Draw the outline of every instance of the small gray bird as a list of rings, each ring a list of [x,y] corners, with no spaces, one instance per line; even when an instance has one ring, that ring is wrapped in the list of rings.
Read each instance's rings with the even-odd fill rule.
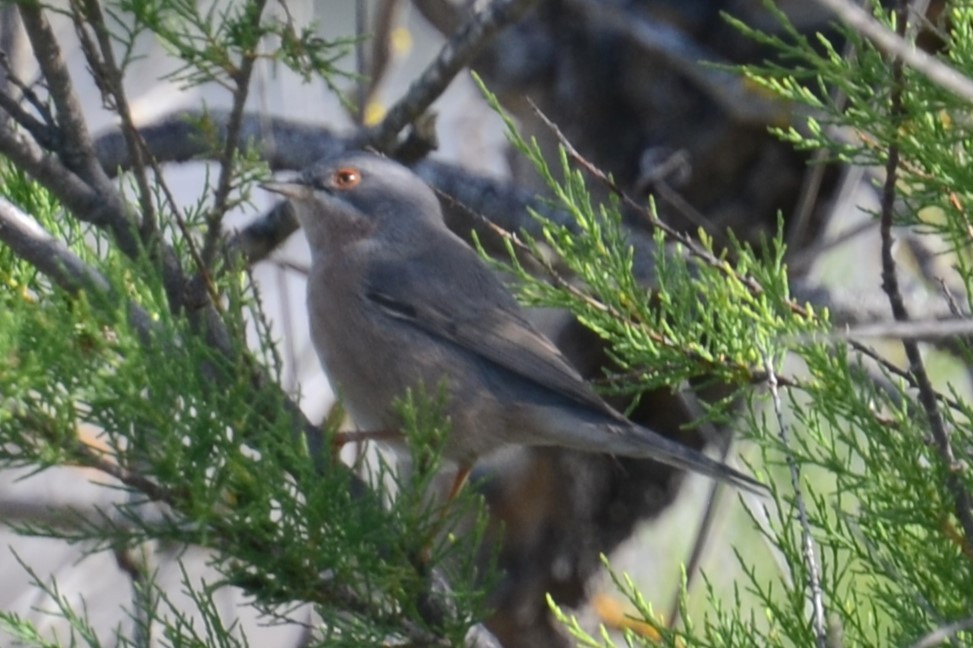
[[[436,195],[420,178],[398,163],[368,152],[345,153],[316,163],[294,181],[265,184],[264,188],[290,198],[313,253],[307,295],[312,340],[328,377],[358,426],[365,431],[395,431],[402,425],[392,404],[410,388],[445,386],[451,429],[443,454],[459,465],[455,492],[478,457],[507,445],[553,446],[653,460],[716,478],[749,490],[760,490],[761,483],[723,464],[630,421],[603,401],[570,365],[554,345],[533,327],[510,292],[472,249],[446,227]]]

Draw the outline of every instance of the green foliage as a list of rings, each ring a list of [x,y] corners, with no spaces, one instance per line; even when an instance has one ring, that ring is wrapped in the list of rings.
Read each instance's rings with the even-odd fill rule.
[[[651,276],[656,280],[650,292],[636,276],[633,248],[622,225],[619,199],[594,207],[582,172],[572,167],[568,152],[562,147],[559,170],[565,180],[559,181],[543,156],[538,142],[524,140],[508,119],[508,134],[515,147],[528,158],[551,188],[558,206],[574,216],[574,228],[539,219],[542,242],[524,233],[506,238],[511,262],[502,266],[516,274],[521,298],[529,304],[564,307],[609,343],[619,371],[606,379],[618,391],[636,393],[661,386],[676,387],[684,381],[696,379],[746,387],[763,374],[766,358],[780,358],[787,340],[827,331],[827,317],[790,301],[781,239],[768,242],[762,254],[736,242],[730,251],[715,251],[712,239],[701,232],[697,242],[660,226],[655,229]],[[525,249],[546,268],[547,276],[536,277],[516,259],[516,247]],[[571,282],[552,266],[547,249],[570,271]],[[498,102],[481,83],[481,88],[495,110],[503,112]],[[650,205],[645,212],[652,225],[661,225]]]
[[[17,532],[80,544],[86,552],[108,551],[139,556],[146,541],[207,548],[220,580],[202,583],[183,573],[184,592],[197,606],[191,615],[152,580],[152,565],[134,561],[141,572],[129,611],[137,636],[117,638],[121,645],[145,645],[145,637],[159,633],[169,646],[246,646],[246,637],[223,621],[213,597],[219,588],[233,584],[246,590],[250,605],[266,618],[286,620],[291,608],[310,603],[319,621],[313,645],[358,646],[400,641],[457,644],[483,613],[490,576],[479,571],[465,541],[479,542],[483,532],[482,502],[464,493],[443,513],[430,495],[441,439],[448,425],[435,398],[416,393],[401,404],[407,433],[423,443],[414,471],[400,479],[383,464],[366,484],[324,448],[308,447],[302,419],[281,388],[281,364],[251,276],[232,255],[214,255],[217,263],[199,262],[227,210],[247,205],[253,186],[268,173],[256,147],[228,147],[207,117],[195,125],[219,160],[195,204],[177,208],[161,176],[154,179],[146,196],[135,178],[144,168],[120,176],[126,194],[139,196],[134,220],[144,224],[153,210],[159,229],[141,228],[140,248],[123,254],[108,233],[67,214],[52,195],[14,166],[0,159],[0,194],[29,213],[48,232],[105,279],[106,289],[62,290],[4,245],[0,252],[0,467],[25,467],[35,472],[66,465],[92,468],[117,495],[111,507],[61,524],[33,522],[19,525]],[[309,28],[297,33],[290,21],[263,16],[263,1],[212,5],[128,0],[104,4],[114,40],[121,49],[120,70],[130,72],[137,63],[131,41],[149,31],[182,62],[171,78],[181,84],[220,83],[242,106],[248,81],[243,72],[247,60],[268,56],[329,84],[341,73],[335,65],[353,41],[324,42]],[[98,646],[84,613],[49,583],[28,572],[72,630],[71,643]],[[49,638],[23,619],[3,613],[0,628],[26,645],[49,646]],[[190,290],[198,284],[213,298],[210,313],[173,307],[173,290]],[[377,494],[393,480],[399,495],[387,502]],[[187,285],[172,286],[174,272],[185,272]],[[172,257],[158,254],[164,242]],[[68,11],[88,11],[80,2]]]
[[[84,242],[93,231],[66,234],[73,248],[109,279],[111,292],[70,294],[57,290],[3,247],[6,282],[0,296],[0,385],[4,406],[0,410],[0,462],[7,466],[27,466],[38,470],[57,465],[78,465],[97,469],[119,478],[116,485],[132,492],[110,511],[75,521],[74,527],[22,524],[20,532],[85,543],[87,551],[134,549],[150,539],[214,548],[214,563],[229,584],[242,585],[253,597],[253,605],[269,614],[281,603],[312,602],[330,629],[329,645],[375,644],[401,630],[403,619],[422,619],[416,607],[424,596],[448,597],[451,611],[429,636],[462,637],[483,605],[472,555],[442,531],[479,512],[472,499],[464,496],[446,516],[437,515],[427,494],[439,460],[435,442],[426,445],[409,482],[399,482],[400,496],[386,506],[367,493],[352,495],[350,475],[336,463],[322,474],[304,448],[294,445],[295,420],[279,391],[253,389],[251,367],[256,360],[244,347],[227,357],[170,312],[156,274],[121,255],[94,255]],[[2,183],[7,192],[33,207],[45,225],[76,222],[63,216],[44,191],[8,168]],[[435,415],[437,404],[420,395],[402,404],[408,434],[442,436],[446,423]],[[235,297],[231,291],[226,316],[239,328],[255,302],[245,299],[251,288],[246,283]],[[173,645],[233,645],[224,628],[213,626],[208,635]],[[135,303],[151,313],[154,326],[149,337],[132,324],[128,305]],[[429,569],[445,570],[453,591],[429,595]],[[172,605],[163,610],[175,635],[191,631]],[[12,616],[4,622],[27,642],[31,630]],[[211,594],[193,587],[193,601],[212,606]],[[146,510],[146,496],[167,511],[160,519]],[[97,446],[79,435],[79,426],[97,431]],[[482,522],[475,522],[474,538],[482,532]]]
[[[512,261],[505,265],[521,279],[521,294],[528,302],[568,308],[609,343],[620,372],[608,378],[613,389],[635,394],[647,388],[704,378],[731,386],[734,396],[712,407],[726,421],[741,397],[746,405],[735,426],[760,445],[770,491],[767,501],[747,501],[748,516],[769,549],[739,548],[737,555],[745,580],[727,595],[708,580],[701,624],[683,609],[683,629],[663,632],[660,640],[627,635],[627,645],[711,646],[908,645],[941,626],[969,617],[973,587],[972,540],[962,534],[950,478],[957,475],[966,492],[973,491],[973,472],[946,464],[930,436],[929,412],[916,399],[912,374],[872,360],[881,356],[866,347],[835,341],[817,342],[828,329],[828,315],[790,301],[781,239],[768,242],[761,253],[735,243],[721,252],[703,235],[689,243],[646,211],[655,237],[651,291],[634,279],[632,250],[620,225],[620,200],[593,207],[583,174],[573,167],[575,152],[562,148],[558,175],[550,169],[535,141],[525,141],[508,119],[509,137],[551,186],[558,206],[574,216],[575,229],[542,222],[539,240],[522,233],[507,239]],[[750,80],[809,111],[804,128],[779,129],[777,134],[804,150],[829,150],[834,160],[883,166],[893,145],[901,156],[896,223],[945,240],[955,258],[966,300],[973,293],[969,262],[970,142],[969,106],[908,67],[903,74],[901,112],[892,111],[890,59],[850,29],[838,28],[836,38],[804,36],[769,2],[782,28],[774,35],[734,22],[743,32],[776,51],[775,61],[743,68]],[[973,432],[967,395],[948,380],[936,406],[945,420],[956,458],[973,456]],[[961,72],[973,74],[970,9],[951,6],[946,59]],[[768,377],[768,366],[785,391],[786,412],[768,401],[752,384]],[[650,608],[629,580],[616,581],[643,621],[658,628]],[[581,646],[615,646],[609,635],[592,636],[554,607]],[[551,276],[534,277],[513,253],[528,251]],[[819,587],[825,617],[812,622],[813,586]],[[551,250],[570,272],[571,282],[547,261]],[[770,559],[781,565],[776,575],[758,566]],[[876,10],[876,16],[891,26],[889,14]],[[480,85],[498,112],[499,103]],[[807,561],[810,545],[817,567]],[[960,357],[971,357],[960,341]],[[842,53],[838,39],[854,54]]]

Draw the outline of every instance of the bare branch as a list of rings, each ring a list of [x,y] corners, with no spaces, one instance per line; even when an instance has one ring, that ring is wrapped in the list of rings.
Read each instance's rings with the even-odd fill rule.
[[[381,150],[390,150],[398,133],[422,114],[439,97],[459,71],[470,62],[494,35],[520,18],[538,0],[494,0],[486,8],[474,15],[452,39],[444,45],[437,57],[411,85],[405,96],[390,109],[381,123],[363,133],[359,138],[360,146],[372,146]]]
[[[64,244],[49,233],[34,219],[5,198],[0,195],[0,240],[7,244],[17,256],[27,261],[62,288],[70,292],[75,292],[82,289],[92,288],[98,291],[106,291],[110,289],[110,285],[102,275],[86,264]]]
[[[118,202],[118,211],[122,214],[122,202],[114,187],[98,163],[80,102],[75,92],[64,58],[53,31],[43,12],[41,3],[18,3],[18,9],[37,61],[46,81],[51,98],[56,106],[59,137],[62,144],[58,152],[65,166],[103,195],[102,200]]]
[[[124,88],[122,73],[115,59],[110,35],[106,26],[100,4],[97,0],[84,0],[84,16],[80,12],[77,0],[72,3],[72,14],[76,30],[82,43],[87,43],[83,49],[95,78],[100,79],[101,91],[110,93],[114,110],[120,118],[122,123],[121,132],[125,137],[129,153],[135,161],[132,169],[135,180],[139,188],[139,203],[141,211],[141,228],[143,237],[153,236],[157,228],[157,219],[152,198],[153,195],[146,172],[143,148],[140,144],[138,134]],[[93,44],[89,43],[86,27],[93,29],[97,39],[101,58],[99,59]],[[94,151],[93,143],[90,150]]]
[[[254,51],[242,51],[240,64],[230,76],[233,84],[232,103],[227,122],[226,136],[223,140],[223,149],[219,160],[220,170],[213,201],[213,205],[207,217],[207,229],[201,255],[202,265],[198,271],[204,276],[212,266],[221,236],[222,220],[229,208],[228,202],[236,167],[236,155],[240,147],[240,133],[244,115],[244,110],[249,91],[256,55]],[[255,0],[247,11],[250,21],[249,28],[255,32],[259,27],[266,0]]]
[[[52,120],[46,110],[41,109],[40,114],[47,120],[46,124],[27,111],[13,95],[14,88],[20,91],[23,97],[36,108],[39,102],[37,98],[30,89],[18,78],[13,69],[6,53],[0,49],[0,78],[3,82],[0,92],[0,109],[4,110],[10,117],[33,136],[36,141],[46,148],[52,148],[54,139],[54,130],[51,126]]]
[[[823,593],[813,538],[801,487],[800,468],[790,451],[790,443],[788,438],[787,427],[783,419],[783,408],[779,392],[777,377],[772,363],[769,358],[765,358],[765,366],[768,378],[767,383],[771,392],[780,440],[785,453],[786,460],[790,473],[795,502],[798,510],[798,518],[802,532],[802,546],[812,606],[812,623],[817,648],[827,648],[827,624],[823,600]]]
[[[68,209],[79,219],[111,232],[122,251],[130,257],[137,256],[139,247],[134,229],[125,216],[124,208],[119,200],[114,200],[112,195],[103,196],[68,169],[54,156],[41,150],[37,143],[16,132],[6,125],[0,124],[0,154],[8,158],[22,170],[46,187]]]
[[[351,146],[350,141],[323,127],[249,113],[241,116],[237,141],[249,141],[260,147],[259,155],[273,170],[294,170],[301,169],[324,157],[340,153]],[[230,114],[226,111],[187,110],[174,113],[151,124],[140,126],[139,131],[152,155],[161,163],[186,161],[194,159],[212,159],[212,147],[199,124],[205,124],[224,144],[228,138]],[[111,129],[101,134],[95,141],[95,149],[102,165],[110,175],[131,169],[134,162],[125,145],[124,135],[117,129]]]
[[[889,338],[912,341],[931,341],[949,338],[958,338],[973,335],[973,319],[960,319],[936,320],[905,320],[881,321],[850,327],[844,330],[837,330],[828,334],[829,339]]]

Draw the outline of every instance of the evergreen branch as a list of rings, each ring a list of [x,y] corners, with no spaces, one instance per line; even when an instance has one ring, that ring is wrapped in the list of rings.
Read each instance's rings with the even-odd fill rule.
[[[66,459],[69,464],[91,469],[113,478],[122,484],[145,495],[151,501],[166,504],[178,510],[180,502],[175,492],[132,470],[127,468],[112,460],[112,456],[104,451],[93,447],[77,436],[72,436],[69,441],[47,417],[37,412],[14,411],[13,416],[25,427],[56,444],[67,453]]]
[[[9,246],[15,254],[35,267],[68,293],[75,293],[81,290],[89,290],[99,293],[111,293],[111,285],[101,273],[87,264],[66,246],[41,227],[36,220],[0,196],[0,240]],[[295,442],[307,444],[309,453],[319,474],[329,469],[328,448],[323,432],[306,418],[298,406],[287,397],[283,402],[295,421]],[[128,303],[127,310],[130,321],[143,341],[149,341],[157,330],[152,318],[146,311],[136,304]],[[252,380],[255,389],[270,388],[272,382],[256,368],[251,367],[253,374]],[[366,484],[349,472],[349,487],[354,494],[361,494],[369,491]],[[214,344],[215,348],[229,356],[234,352],[222,344]],[[208,337],[222,335],[217,331],[208,333]]]
[[[642,213],[651,225],[663,231],[669,239],[684,246],[692,256],[708,266],[733,277],[755,295],[762,294],[764,289],[757,280],[750,276],[742,275],[715,255],[698,244],[695,240],[670,226],[658,218],[649,210],[635,201],[614,182],[607,174],[578,152],[558,127],[531,102],[536,114],[553,133],[573,161],[603,184],[626,204]],[[907,381],[912,387],[920,389],[920,379],[911,371],[902,369],[873,349],[855,340],[849,340],[848,344],[857,352],[875,362],[887,371]],[[785,303],[791,312],[802,317],[811,317],[812,313],[804,306],[789,298]],[[963,409],[957,401],[932,389],[932,394],[935,400],[940,401],[958,410]],[[761,373],[754,376],[755,383],[763,380],[767,377]],[[788,381],[788,386],[797,386],[799,381]],[[778,377],[779,382],[783,379]]]
[[[361,133],[358,140],[358,146],[370,146],[383,150],[392,150],[397,135],[405,126],[413,122],[443,93],[457,73],[471,61],[493,36],[519,19],[538,0],[493,0],[488,6],[473,16],[442,48],[436,58],[411,85],[405,96],[390,109],[380,124]]]
[[[593,310],[603,313],[618,321],[630,321],[630,316],[614,308],[581,289],[562,275],[552,262],[539,255],[536,250],[519,239],[515,234],[480,216],[484,225],[502,239],[511,245],[513,249],[534,260],[543,271],[550,282],[556,287]],[[666,348],[678,350],[687,358],[704,366],[700,373],[708,373],[714,368],[721,368],[746,377],[752,383],[764,382],[766,375],[763,371],[756,371],[744,364],[735,362],[731,359],[719,360],[708,358],[694,349],[679,346],[676,341],[655,330],[646,330],[646,336],[654,343]],[[617,373],[605,378],[592,381],[597,384],[627,382],[639,378],[644,372],[641,368],[623,373]],[[801,383],[795,378],[779,377],[780,383],[789,386],[797,386]]]
[[[104,293],[111,291],[110,284],[103,275],[86,264],[62,243],[41,228],[35,220],[4,199],[0,198],[0,240],[7,244],[16,254],[36,267],[66,291],[73,293],[83,289]],[[76,438],[63,448],[68,454],[71,463],[94,469],[145,495],[151,500],[165,503],[176,509],[182,504],[180,494],[164,487],[136,472],[125,467]],[[303,435],[318,474],[335,469],[328,461],[327,446],[320,431],[305,419],[297,406],[288,400],[284,403],[296,420],[295,441],[301,443]],[[138,306],[129,304],[130,320],[142,339],[147,340],[157,331],[150,316]],[[322,595],[321,602],[330,601],[354,606],[348,608],[368,613],[370,609],[368,603],[337,593]],[[371,488],[347,470],[349,492],[353,498],[367,497]],[[19,416],[28,416],[30,426],[44,432],[43,421],[35,414],[26,413]],[[230,529],[217,526],[215,530],[229,533]],[[414,628],[417,637],[428,637]],[[46,436],[64,440],[52,432]],[[255,374],[254,381],[261,381],[260,375]]]
[[[814,0],[819,4],[831,10],[846,24],[862,35],[869,39],[876,48],[890,57],[914,69],[942,88],[948,90],[969,103],[973,103],[973,80],[934,56],[922,50],[904,38],[905,32],[893,32],[871,16],[867,11],[850,0]]]
[[[900,156],[897,131],[905,115],[902,96],[904,89],[904,59],[895,53],[891,61],[892,74],[889,115],[895,122],[887,152],[885,171],[886,176],[881,195],[880,220],[882,271],[882,287],[888,297],[893,316],[898,322],[908,322],[910,317],[898,286],[897,267],[893,253],[894,238],[892,234],[894,207],[896,198]],[[904,339],[902,343],[909,363],[909,372],[919,392],[919,399],[928,421],[935,445],[946,470],[946,484],[954,501],[955,512],[967,538],[973,538],[973,499],[965,487],[958,473],[959,468],[942,415],[939,409],[938,398],[926,369],[918,344],[914,340]],[[899,38],[904,37],[908,22],[908,0],[899,0],[896,25]]]
[[[606,173],[577,150],[556,124],[547,117],[533,102],[528,100],[533,110],[537,116],[553,134],[572,160],[622,200],[625,204],[634,209],[644,216],[652,227],[661,230],[669,240],[683,245],[692,256],[706,265],[731,276],[742,284],[754,295],[761,295],[764,291],[763,286],[751,276],[742,275],[732,268],[723,260],[699,244],[696,240],[672,227],[657,217],[644,205],[640,204],[633,199]],[[794,314],[808,318],[811,314],[801,305],[788,299],[786,305]]]

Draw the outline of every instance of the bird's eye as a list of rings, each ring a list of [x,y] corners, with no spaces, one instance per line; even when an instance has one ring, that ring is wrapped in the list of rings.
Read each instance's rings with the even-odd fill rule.
[[[361,182],[362,176],[358,169],[351,167],[343,167],[334,172],[332,178],[333,185],[336,189],[345,190],[351,189],[355,187]]]

